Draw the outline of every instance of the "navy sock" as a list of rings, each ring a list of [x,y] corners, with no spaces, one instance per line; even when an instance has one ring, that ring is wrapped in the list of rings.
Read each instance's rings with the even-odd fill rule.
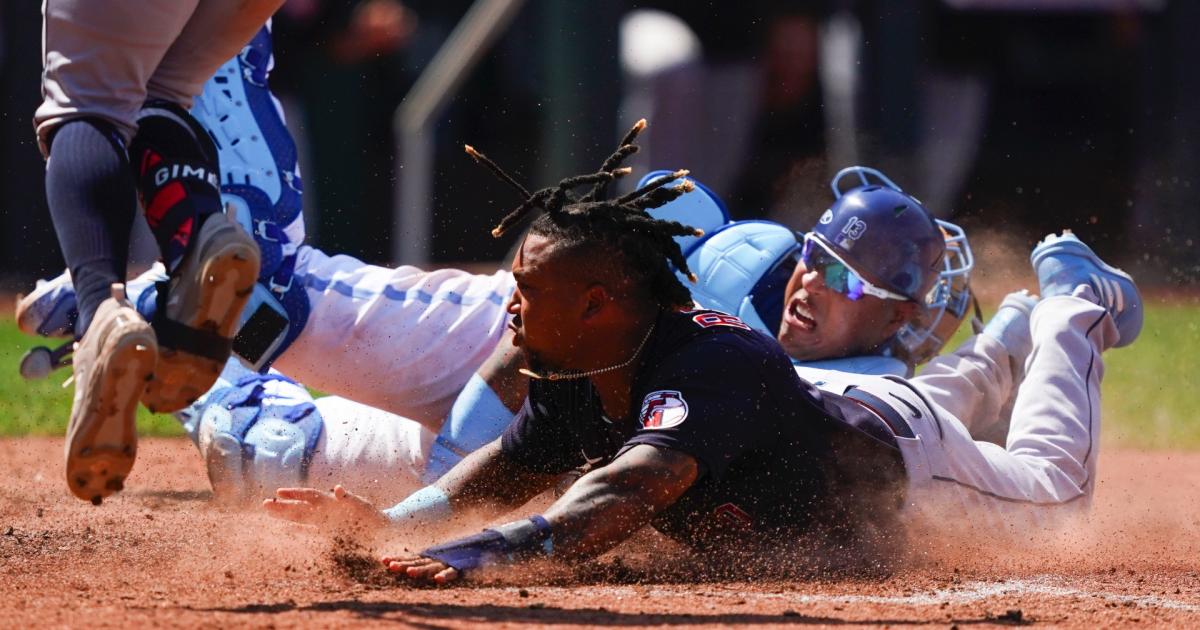
[[[65,124],[53,135],[45,181],[47,200],[57,236],[77,294],[79,317],[76,323],[76,336],[83,335],[100,303],[108,297],[111,283],[125,281],[130,232],[136,209],[134,186],[122,140],[114,128],[104,122],[78,118]]]

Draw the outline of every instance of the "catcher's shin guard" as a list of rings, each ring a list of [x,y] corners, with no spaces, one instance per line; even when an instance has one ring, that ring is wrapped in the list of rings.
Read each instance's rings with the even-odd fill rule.
[[[267,497],[278,487],[297,486],[308,484],[308,470],[323,431],[323,420],[311,397],[303,387],[280,374],[259,374],[250,371],[236,361],[230,361],[212,390],[192,406],[176,414],[206,460],[208,474],[216,496],[222,500],[237,502]]]

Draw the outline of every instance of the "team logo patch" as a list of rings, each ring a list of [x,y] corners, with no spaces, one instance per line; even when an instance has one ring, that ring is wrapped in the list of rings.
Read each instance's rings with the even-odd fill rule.
[[[717,312],[703,312],[692,317],[693,321],[704,328],[709,328],[715,326],[728,326],[738,328],[745,330],[751,330],[751,328],[736,316]]]
[[[831,209],[827,209],[821,216],[818,222],[823,225],[829,225],[833,220],[833,214]]]
[[[661,390],[652,392],[645,397],[641,410],[640,416],[642,427],[648,429],[660,429],[673,427],[682,423],[688,415],[688,407],[680,392],[672,390]]]

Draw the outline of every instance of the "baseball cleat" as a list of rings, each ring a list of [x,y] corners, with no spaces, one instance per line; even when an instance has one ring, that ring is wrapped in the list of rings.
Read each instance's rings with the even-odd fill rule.
[[[1140,295],[1132,277],[1123,271],[1106,264],[1085,244],[1069,230],[1064,230],[1061,236],[1050,234],[1035,247],[1031,254],[1031,262],[1039,280],[1041,294],[1043,299],[1060,295],[1071,295],[1078,286],[1086,285],[1092,288],[1100,305],[1105,307],[1113,318],[1120,337],[1114,348],[1130,345],[1138,336],[1143,325],[1144,309]]]
[[[135,460],[137,447],[136,412],[138,400],[155,369],[158,350],[154,332],[150,326],[131,306],[124,294],[124,284],[113,284],[111,297],[100,305],[90,327],[75,349],[73,366],[75,387],[74,398],[65,447],[66,477],[70,491],[79,498],[99,505],[103,498],[121,490]]]
[[[32,336],[69,338],[74,336],[74,324],[78,316],[77,297],[68,270],[53,278],[38,280],[34,291],[20,298],[16,307],[16,320],[21,331]],[[144,318],[149,319],[153,314],[156,283],[168,278],[162,262],[157,262],[146,271],[125,283],[127,296]]]
[[[34,291],[18,300],[15,315],[18,328],[27,335],[49,337],[74,337],[74,325],[78,315],[75,293],[69,271],[65,271],[60,275],[48,280],[38,280]]]
[[[228,215],[216,212],[205,220],[187,254],[176,271],[158,290],[158,305],[152,322],[159,341],[159,355],[154,377],[147,385],[141,401],[152,411],[161,413],[177,411],[188,406],[208,390],[217,379],[231,351],[231,338],[258,276],[260,263],[259,250],[253,239]]]

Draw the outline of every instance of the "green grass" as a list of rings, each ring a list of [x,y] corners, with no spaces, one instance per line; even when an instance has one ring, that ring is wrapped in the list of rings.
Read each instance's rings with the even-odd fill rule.
[[[1148,306],[1145,327],[1139,340],[1130,347],[1106,353],[1102,398],[1105,441],[1131,447],[1200,450],[1200,305],[1156,302]],[[0,318],[0,436],[57,435],[64,433],[69,413],[72,389],[60,387],[70,372],[62,369],[45,381],[27,382],[21,379],[17,367],[23,352],[42,341],[21,335],[11,318]],[[142,409],[138,421],[142,435],[174,436],[183,433],[172,416],[151,414]],[[952,343],[964,337],[965,327]]]
[[[60,386],[70,375],[70,369],[57,370],[43,381],[25,381],[20,377],[18,369],[20,359],[27,349],[39,345],[54,346],[62,341],[55,339],[37,339],[23,335],[10,317],[0,318],[0,436],[45,435],[64,435],[70,412],[73,388]],[[138,418],[140,435],[167,436],[184,435],[179,423],[170,415],[153,414],[140,407]]]
[[[1148,448],[1200,450],[1200,319],[1200,308],[1192,304],[1148,307],[1144,330],[1133,346],[1106,353],[1102,398],[1105,427],[1114,440],[1122,444]]]

